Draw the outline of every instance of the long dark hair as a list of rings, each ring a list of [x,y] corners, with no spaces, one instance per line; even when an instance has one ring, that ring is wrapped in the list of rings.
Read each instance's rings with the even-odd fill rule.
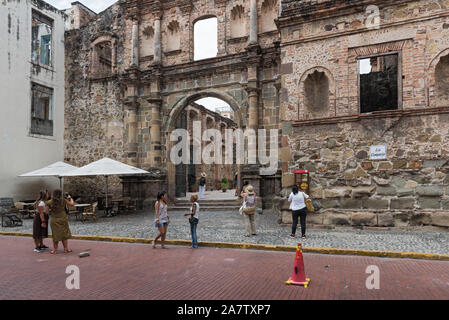
[[[158,193],[157,197],[157,201],[160,202],[162,200],[165,202],[163,203],[167,203],[161,198],[165,195],[166,195],[166,192],[164,191],[162,191]]]
[[[294,195],[298,194],[299,190],[298,185],[297,187],[296,185],[292,187],[292,191]]]
[[[44,202],[48,200],[47,197],[47,192],[43,190],[41,190],[39,194],[39,198],[36,201],[34,205],[34,208],[37,209],[38,205],[41,202],[39,201],[44,201]]]
[[[58,189],[56,189],[53,193],[50,209],[53,211],[57,210],[58,208],[63,206],[64,204],[62,196],[62,190]]]

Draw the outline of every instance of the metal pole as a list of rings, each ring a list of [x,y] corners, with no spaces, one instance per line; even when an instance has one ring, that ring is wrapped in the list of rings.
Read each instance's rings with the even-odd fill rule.
[[[105,176],[106,180],[106,211],[108,208],[108,177],[107,175]]]

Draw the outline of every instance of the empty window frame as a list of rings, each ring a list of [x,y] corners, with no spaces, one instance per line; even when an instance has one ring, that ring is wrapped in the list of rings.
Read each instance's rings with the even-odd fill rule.
[[[52,66],[52,42],[53,24],[53,20],[44,16],[34,10],[32,13],[32,63],[39,64],[48,66]]]
[[[35,134],[49,136],[53,136],[53,89],[49,88],[33,83],[31,85],[32,96],[31,103],[31,126],[30,133]]]
[[[359,58],[358,62],[359,98],[360,113],[369,113],[377,111],[395,110],[401,107],[402,103],[402,88],[400,64],[400,56],[398,52],[386,54]]]
[[[210,58],[216,57],[218,53],[218,31],[217,18],[213,16],[212,18],[208,18],[197,21],[194,25],[194,61]]]

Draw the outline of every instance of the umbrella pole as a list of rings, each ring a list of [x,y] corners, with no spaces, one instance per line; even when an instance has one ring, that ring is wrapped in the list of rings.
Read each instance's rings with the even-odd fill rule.
[[[59,177],[60,189],[62,190],[62,194],[64,194],[63,184],[62,183],[62,177]]]
[[[106,180],[106,210],[108,210],[108,176],[105,176]]]

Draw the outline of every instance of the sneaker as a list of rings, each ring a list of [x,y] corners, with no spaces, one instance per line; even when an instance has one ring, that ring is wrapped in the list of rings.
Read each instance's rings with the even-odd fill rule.
[[[40,248],[38,247],[34,249],[34,252],[39,253],[41,252]]]
[[[302,235],[302,239],[306,239],[306,235]]]
[[[42,247],[41,245],[39,249],[43,250],[48,249],[50,248],[44,245]]]

